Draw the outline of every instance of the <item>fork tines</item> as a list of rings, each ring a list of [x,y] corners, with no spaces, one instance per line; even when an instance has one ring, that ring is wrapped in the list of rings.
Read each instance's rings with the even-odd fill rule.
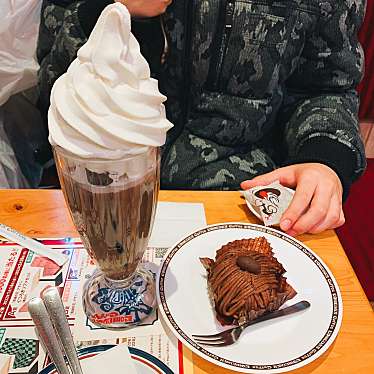
[[[229,345],[233,343],[237,340],[235,335],[234,333],[238,328],[239,327],[235,327],[228,330],[223,331],[219,333],[211,335],[192,335],[195,341],[199,344],[219,347],[220,346],[224,346]]]
[[[196,343],[208,346],[212,346],[216,347],[225,346],[231,343],[221,338],[211,339],[204,339],[196,338],[196,336],[193,336]]]
[[[309,308],[311,304],[308,301],[304,300],[285,308],[268,313],[266,313],[259,317],[254,320],[250,321],[240,325],[218,333],[210,335],[192,335],[194,340],[199,344],[211,346],[217,346],[215,347],[230,345],[236,342],[239,338],[243,330],[249,326],[255,324],[269,320],[293,314]]]

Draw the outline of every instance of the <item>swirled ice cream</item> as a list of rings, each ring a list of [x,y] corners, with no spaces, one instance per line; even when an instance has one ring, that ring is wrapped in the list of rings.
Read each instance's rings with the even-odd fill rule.
[[[129,12],[125,6],[119,3],[114,3],[105,8],[85,45],[81,47],[76,58],[69,67],[68,71],[55,82],[51,95],[51,104],[48,115],[50,144],[57,145],[77,156],[89,159],[118,159],[128,155],[141,153],[151,146],[160,146],[164,144],[167,131],[173,126],[166,118],[163,102],[167,99],[158,91],[158,81],[150,77],[150,70],[147,62],[141,54],[139,44],[131,32],[131,24]]]

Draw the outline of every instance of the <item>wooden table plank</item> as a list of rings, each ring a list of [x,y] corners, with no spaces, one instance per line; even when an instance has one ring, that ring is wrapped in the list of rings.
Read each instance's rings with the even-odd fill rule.
[[[337,280],[342,293],[344,310],[342,327],[336,341],[328,351],[317,360],[303,368],[295,371],[295,373],[361,373],[365,374],[374,373],[374,314],[364,293],[337,237],[332,230],[318,235],[304,235],[298,238],[317,253],[329,267]],[[28,235],[36,237],[76,236],[77,234],[68,215],[61,191],[45,190],[0,190],[0,222],[11,226]],[[209,224],[232,221],[259,223],[257,219],[248,212],[244,201],[237,192],[166,191],[160,191],[160,200],[179,202],[200,202],[204,203],[207,220]],[[186,366],[186,373],[200,374],[205,373],[217,374],[230,372],[207,362],[185,349],[185,358],[193,363],[193,371],[190,364]]]

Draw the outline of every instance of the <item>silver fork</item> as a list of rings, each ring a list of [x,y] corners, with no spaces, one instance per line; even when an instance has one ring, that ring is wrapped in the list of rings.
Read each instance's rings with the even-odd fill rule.
[[[311,304],[307,301],[303,300],[293,305],[273,312],[267,313],[253,320],[233,328],[215,334],[209,335],[192,335],[194,339],[198,344],[217,347],[230,345],[236,342],[239,338],[244,329],[245,329],[249,326],[265,321],[272,319],[277,318],[295,313],[309,308]]]

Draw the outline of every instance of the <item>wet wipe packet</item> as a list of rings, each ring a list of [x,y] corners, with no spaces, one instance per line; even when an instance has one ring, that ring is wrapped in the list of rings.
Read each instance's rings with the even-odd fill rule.
[[[246,190],[240,192],[245,198],[249,208],[258,218],[262,220],[265,226],[276,226],[280,224],[280,220],[283,214],[289,206],[295,192],[295,191],[289,188],[282,186],[278,180],[266,186],[259,186]]]

